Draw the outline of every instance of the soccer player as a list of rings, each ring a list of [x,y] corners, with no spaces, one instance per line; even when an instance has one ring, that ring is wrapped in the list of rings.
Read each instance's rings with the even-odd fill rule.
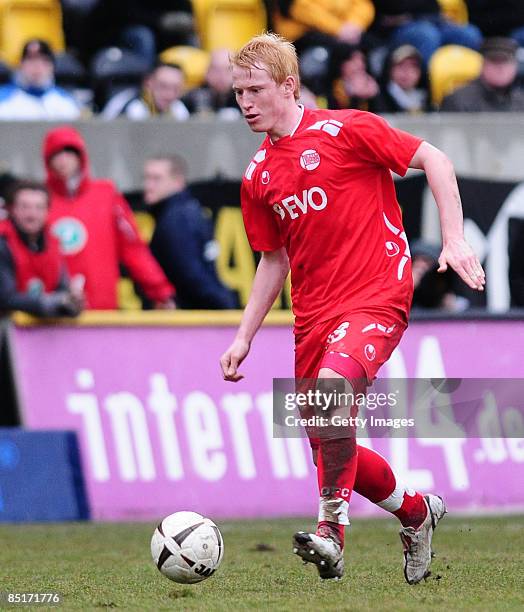
[[[268,134],[247,168],[242,183],[242,209],[246,230],[252,249],[262,252],[251,294],[234,341],[220,359],[224,380],[236,382],[243,377],[238,368],[248,353],[255,334],[279,293],[291,267],[293,309],[295,317],[295,378],[317,380],[319,385],[348,384],[355,394],[365,390],[399,342],[407,326],[413,289],[410,254],[390,170],[404,176],[409,167],[424,170],[439,209],[443,244],[439,262],[442,273],[450,265],[471,288],[482,291],[486,280],[480,262],[464,239],[462,210],[454,169],[448,158],[429,143],[392,127],[378,115],[354,110],[307,110],[297,103],[300,85],[296,54],[293,45],[270,33],[253,38],[232,59],[233,92],[251,130]],[[353,489],[398,517],[402,525],[400,533],[404,548],[404,575],[409,584],[417,583],[429,574],[432,533],[447,509],[439,496],[421,494],[402,485],[382,456],[356,443],[354,431],[348,430],[346,436],[319,436],[308,433],[317,467],[320,496],[317,533],[295,533],[293,551],[306,561],[316,564],[321,578],[340,578],[343,574],[344,525],[348,525],[348,503]]]

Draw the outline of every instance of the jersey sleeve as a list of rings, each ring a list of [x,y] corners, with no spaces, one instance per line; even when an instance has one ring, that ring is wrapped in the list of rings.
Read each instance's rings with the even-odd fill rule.
[[[244,179],[241,186],[241,206],[244,224],[249,242],[253,251],[272,251],[277,250],[282,247],[284,242],[276,219],[276,215],[271,208],[258,199],[253,192],[252,185]]]
[[[394,128],[380,116],[367,112],[354,112],[345,126],[346,137],[350,146],[360,158],[369,162],[384,166],[401,176],[405,175],[409,167],[410,162],[423,140],[404,131]]]

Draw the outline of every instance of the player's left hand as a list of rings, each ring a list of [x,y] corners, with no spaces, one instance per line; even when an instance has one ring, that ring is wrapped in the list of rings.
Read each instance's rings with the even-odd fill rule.
[[[439,265],[438,272],[442,273],[446,271],[449,265],[470,288],[483,291],[485,283],[485,274],[478,258],[464,238],[447,241],[443,248],[438,261]]]

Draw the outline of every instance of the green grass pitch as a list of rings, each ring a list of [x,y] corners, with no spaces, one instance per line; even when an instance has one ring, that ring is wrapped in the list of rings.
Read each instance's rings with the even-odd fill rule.
[[[346,551],[346,576],[341,582],[319,581],[314,565],[305,566],[291,552],[291,535],[295,530],[313,527],[303,519],[245,522],[218,522],[225,541],[225,559],[216,574],[201,584],[184,586],[170,582],[159,573],[150,558],[149,543],[155,523],[99,524],[0,525],[1,558],[0,591],[23,592],[59,592],[64,599],[59,609],[187,610],[235,612],[239,610],[311,611],[466,610],[524,610],[524,516],[489,518],[448,517],[438,527],[434,541],[435,557],[430,578],[417,586],[409,586],[404,581],[401,564],[401,547],[396,520],[354,520],[348,531]]]

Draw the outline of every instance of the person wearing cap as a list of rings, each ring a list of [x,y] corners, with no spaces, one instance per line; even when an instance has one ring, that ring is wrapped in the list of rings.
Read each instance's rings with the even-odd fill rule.
[[[501,37],[494,37],[485,40],[481,48],[483,63],[479,77],[445,97],[440,110],[450,112],[524,112],[524,92],[516,86],[517,66],[516,53],[519,45],[513,39]]]
[[[31,39],[23,46],[20,65],[14,76],[13,82],[0,87],[0,120],[10,121],[23,120],[74,120],[80,117],[81,110],[72,96],[64,90],[55,85],[54,74],[54,55],[48,43],[40,39]]]
[[[418,113],[430,111],[428,91],[423,85],[425,79],[422,56],[418,50],[412,45],[402,45],[392,50],[386,59],[380,82],[381,91],[374,100],[372,110],[376,113]]]

